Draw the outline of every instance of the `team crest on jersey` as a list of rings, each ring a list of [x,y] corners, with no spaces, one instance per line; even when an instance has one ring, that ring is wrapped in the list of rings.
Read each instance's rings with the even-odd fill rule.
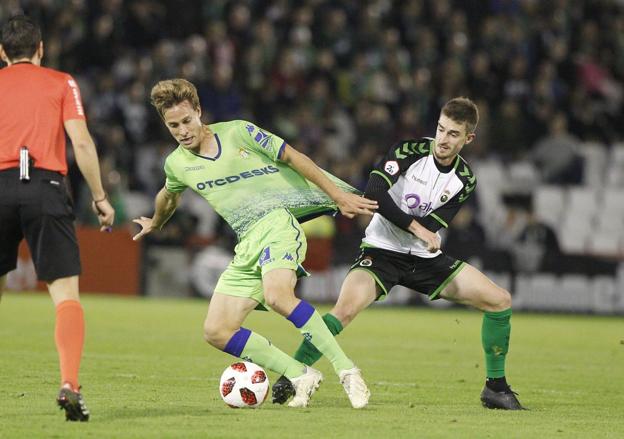
[[[239,156],[243,159],[245,159],[249,157],[249,152],[242,148],[239,148]]]
[[[266,247],[263,251],[258,261],[258,265],[261,267],[266,264],[275,261],[273,260],[275,259],[271,258],[270,247]]]
[[[450,195],[450,191],[446,190],[445,190],[440,199],[440,202],[445,203],[447,201],[448,201]]]
[[[362,260],[359,264],[359,265],[364,267],[368,267],[372,265],[372,260],[370,257],[366,257],[366,258]]]
[[[396,175],[399,171],[399,166],[397,162],[395,161],[387,161],[384,166],[384,170],[389,174],[392,175]]]

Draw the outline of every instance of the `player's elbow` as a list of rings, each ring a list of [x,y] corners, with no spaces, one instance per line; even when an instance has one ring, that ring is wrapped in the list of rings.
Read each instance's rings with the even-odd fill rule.
[[[78,155],[92,151],[95,151],[95,145],[93,141],[89,138],[80,138],[82,139],[72,140],[71,142],[74,152]]]

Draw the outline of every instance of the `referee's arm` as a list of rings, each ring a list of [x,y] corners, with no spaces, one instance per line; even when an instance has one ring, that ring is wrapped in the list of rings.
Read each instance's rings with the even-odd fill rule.
[[[64,127],[71,141],[77,164],[89,187],[94,201],[93,206],[103,231],[111,227],[114,220],[114,210],[107,199],[102,183],[98,158],[96,148],[85,121],[80,119],[70,119],[64,122]]]

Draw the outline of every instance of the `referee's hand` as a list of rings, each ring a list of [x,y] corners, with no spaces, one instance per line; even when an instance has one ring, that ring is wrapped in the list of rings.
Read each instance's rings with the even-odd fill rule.
[[[114,221],[115,211],[110,203],[106,197],[105,199],[95,202],[94,200],[92,203],[92,209],[97,216],[100,226],[100,232],[110,232]]]

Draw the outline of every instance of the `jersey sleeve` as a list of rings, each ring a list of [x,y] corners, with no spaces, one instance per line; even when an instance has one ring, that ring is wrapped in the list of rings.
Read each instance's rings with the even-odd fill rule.
[[[63,122],[73,119],[79,119],[84,120],[86,119],[79,87],[76,81],[70,75],[66,75],[66,80],[64,86],[64,90],[62,102],[62,116]]]
[[[186,189],[187,185],[185,184],[177,178],[171,165],[168,158],[165,162],[164,168],[166,176],[166,180],[165,185],[166,190],[172,193],[181,193]]]
[[[259,153],[268,157],[273,161],[278,161],[282,156],[286,143],[282,138],[272,133],[261,128],[250,122],[241,120],[236,122],[240,125],[238,128],[245,147],[251,151]]]
[[[371,173],[366,187],[364,196],[369,199],[374,200],[378,202],[378,208],[377,213],[401,229],[408,231],[409,226],[414,218],[407,213],[403,212],[399,206],[393,200],[389,193],[387,185],[381,176]]]
[[[442,228],[447,228],[450,223],[464,203],[468,200],[476,188],[477,182],[476,177],[469,167],[463,162],[458,168],[458,175],[463,184],[463,188],[445,204],[431,212],[425,217],[416,219],[419,223],[429,230],[435,232]]]
[[[398,142],[391,147],[384,157],[371,172],[371,174],[376,174],[382,177],[390,187],[396,183],[400,175],[406,171],[411,165],[424,156],[429,155],[431,146],[432,139],[425,138],[418,140],[410,140]]]

